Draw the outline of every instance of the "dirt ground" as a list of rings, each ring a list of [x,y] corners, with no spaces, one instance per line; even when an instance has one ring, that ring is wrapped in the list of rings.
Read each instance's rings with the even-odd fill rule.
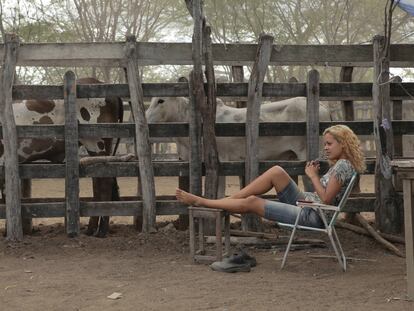
[[[371,239],[342,229],[337,229],[346,254],[350,259],[347,272],[342,272],[333,258],[315,258],[314,255],[333,255],[329,249],[316,248],[291,251],[285,270],[279,270],[284,249],[245,247],[248,253],[256,257],[258,264],[249,273],[243,272],[231,274],[212,271],[208,265],[190,263],[189,256],[188,232],[177,231],[170,223],[174,218],[162,217],[157,218],[158,233],[147,235],[134,231],[131,217],[114,217],[111,222],[111,233],[106,239],[100,239],[82,234],[77,238],[66,238],[62,219],[39,219],[34,222],[36,230],[32,236],[26,236],[22,243],[12,244],[0,237],[0,310],[350,310],[414,310],[414,303],[406,300],[405,260],[390,254]],[[33,186],[33,197],[61,197],[64,192],[63,180],[36,180]],[[172,194],[178,182],[172,178],[157,178],[157,194]],[[121,195],[134,195],[136,187],[134,179],[120,178]],[[81,186],[81,196],[90,195],[91,182],[85,179]],[[362,182],[362,191],[373,191],[371,179]],[[239,187],[234,180],[230,180],[228,193],[234,191]],[[121,297],[115,300],[107,298],[114,293],[120,293]],[[268,223],[267,230],[277,233],[275,228]],[[0,232],[4,233],[4,220],[0,224]],[[82,219],[82,226],[84,230],[87,219]],[[288,232],[280,231],[279,235],[286,236]],[[315,238],[326,238],[315,234]]]

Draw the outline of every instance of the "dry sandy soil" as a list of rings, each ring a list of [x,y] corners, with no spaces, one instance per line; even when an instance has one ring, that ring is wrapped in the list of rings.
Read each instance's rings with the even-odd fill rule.
[[[361,260],[350,260],[348,271],[344,274],[332,258],[314,258],[313,255],[331,255],[330,250],[317,248],[292,251],[284,271],[279,268],[283,249],[263,249],[247,247],[248,253],[256,257],[258,265],[249,272],[231,274],[212,271],[208,265],[192,265],[189,259],[188,232],[176,231],[169,223],[172,219],[158,218],[159,233],[144,235],[133,230],[131,218],[115,217],[112,221],[112,231],[107,239],[99,239],[82,234],[77,238],[67,239],[61,219],[41,219],[35,221],[36,232],[31,236],[26,236],[22,243],[12,244],[0,237],[0,310],[350,310],[414,310],[414,303],[406,300],[405,260],[390,254],[372,240],[338,228],[346,255]],[[63,196],[63,181],[43,180],[34,182],[34,196]],[[157,183],[157,194],[172,194],[177,182],[171,178],[158,178]],[[135,194],[136,184],[133,179],[123,178],[120,183],[122,196]],[[82,180],[82,196],[90,193],[90,180]],[[114,293],[122,294],[121,299],[113,300],[106,297]],[[230,192],[238,188],[234,182],[229,185]],[[369,182],[362,190],[373,191]],[[0,232],[4,232],[4,222],[0,222]],[[268,226],[268,230],[277,231],[273,227]],[[282,231],[280,235],[288,234]]]

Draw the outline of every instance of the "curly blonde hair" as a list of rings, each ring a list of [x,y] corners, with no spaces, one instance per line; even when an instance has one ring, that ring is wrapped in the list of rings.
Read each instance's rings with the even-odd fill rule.
[[[360,141],[353,131],[349,127],[345,125],[335,125],[326,129],[323,133],[323,135],[327,134],[327,133],[331,134],[334,138],[336,140],[342,145],[346,158],[350,161],[354,168],[358,173],[362,173],[365,171],[366,167],[363,153],[360,147]]]

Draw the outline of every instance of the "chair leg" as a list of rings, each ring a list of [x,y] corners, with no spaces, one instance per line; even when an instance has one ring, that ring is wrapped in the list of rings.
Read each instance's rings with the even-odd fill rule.
[[[339,264],[343,270],[344,271],[346,271],[346,259],[344,254],[342,248],[335,230],[332,226],[330,231],[329,229],[328,232],[328,236],[330,240],[335,253]],[[338,242],[338,246],[337,248],[337,244]]]
[[[338,248],[338,249],[341,259],[340,263],[343,270],[344,271],[346,271],[347,265],[346,258],[344,253],[338,236],[336,231],[334,227],[332,226],[333,237],[335,238]]]
[[[328,225],[325,215],[319,208],[318,210],[319,212],[326,229],[326,233],[327,233],[330,240],[335,253],[339,263],[344,272],[345,270],[346,272],[346,258],[345,256],[335,229],[334,226]]]
[[[297,229],[297,227],[302,209],[301,209],[297,216],[289,241],[282,261],[281,268],[282,269],[284,268],[287,257],[290,250],[291,245],[293,241],[293,239]]]

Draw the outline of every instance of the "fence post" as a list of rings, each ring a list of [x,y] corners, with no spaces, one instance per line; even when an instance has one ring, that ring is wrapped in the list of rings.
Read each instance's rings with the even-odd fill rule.
[[[306,157],[307,161],[316,160],[319,156],[319,151],[320,147],[319,140],[319,100],[320,88],[319,84],[320,80],[320,76],[318,70],[313,69],[308,72],[307,81],[307,96],[306,119],[306,126],[307,148],[307,152]],[[313,191],[313,185],[305,174],[303,180],[306,191]]]
[[[5,179],[6,210],[7,232],[7,238],[11,241],[19,241],[23,239],[21,203],[21,187],[19,173],[19,168],[17,148],[18,139],[12,105],[12,89],[14,78],[17,59],[17,55],[19,44],[19,38],[14,34],[6,34],[4,40],[4,54],[3,65],[1,69],[0,98],[0,115],[3,131],[4,153]]]
[[[216,87],[213,63],[213,59],[211,37],[211,30],[210,26],[206,25],[206,21],[204,18],[203,27],[203,45],[205,64],[205,73],[207,81],[207,99],[202,106],[203,130],[203,144],[204,146],[203,150],[205,169],[205,197],[214,199],[217,198],[219,175],[219,159],[217,149],[217,145],[215,133],[216,109]]]
[[[75,74],[71,71],[65,72],[64,81],[65,130],[65,157],[66,161],[65,166],[66,171],[65,174],[66,178],[65,183],[66,213],[65,221],[66,223],[66,232],[69,237],[74,237],[79,234],[80,222],[80,209],[79,196],[79,166],[78,143],[79,139],[78,132],[78,126],[76,100],[76,79]]]
[[[260,34],[259,41],[254,64],[252,70],[248,85],[247,111],[246,114],[246,150],[245,169],[246,183],[253,181],[259,174],[259,161],[258,157],[259,149],[258,145],[259,135],[259,122],[263,84],[268,65],[271,57],[273,42],[273,37],[266,34]],[[242,215],[242,226],[243,230],[254,231],[261,229],[261,222],[260,218],[254,215]]]
[[[355,115],[354,102],[351,100],[345,100],[343,101],[342,102],[342,109],[344,116],[344,120],[347,121],[354,121],[355,119]],[[352,76],[354,67],[349,66],[345,66],[341,68],[340,75],[340,82],[352,82]],[[354,221],[355,213],[347,213],[345,215],[346,219],[350,222]],[[356,191],[360,192],[360,180],[357,180],[357,181],[354,187],[354,191]]]
[[[195,127],[201,126],[198,129],[194,128],[193,134],[200,135],[200,139],[197,143],[199,142],[201,147],[201,129],[211,131],[209,124],[201,124],[201,118],[204,122],[211,123],[209,115],[210,108],[207,105],[204,86],[202,65],[203,57],[203,51],[207,45],[204,42],[203,25],[205,21],[203,14],[202,0],[186,0],[187,7],[194,21],[192,44],[192,50],[193,70],[190,77],[190,81],[192,97],[192,118]],[[208,188],[204,190],[206,196],[217,197],[217,181],[211,181],[212,175],[211,167],[213,156],[211,159],[209,154],[208,157],[204,157],[204,161],[209,167],[209,176],[205,183]],[[193,165],[191,168],[197,170],[192,173],[197,174],[194,177],[198,179],[198,171],[199,167],[193,162],[197,159],[202,159],[201,154],[195,154],[191,153],[190,157]],[[205,232],[208,234],[214,234],[215,230],[214,221],[210,220],[205,220]],[[193,146],[197,142],[192,142],[192,151],[200,151],[200,147]],[[204,140],[203,144],[205,148],[203,154],[206,155],[207,144]],[[210,141],[209,134],[203,133],[203,137]],[[201,195],[201,183],[199,188],[198,183],[194,190],[199,190]],[[192,177],[190,172],[190,178],[192,183]],[[199,121],[193,118],[200,118]],[[210,164],[205,162],[210,160]],[[190,190],[193,186],[190,184]]]
[[[243,66],[233,66],[231,67],[232,81],[235,82],[244,82],[244,71]],[[246,106],[246,102],[244,101],[236,101],[236,107],[239,108],[245,108]]]
[[[232,81],[235,82],[244,82],[244,70],[243,66],[233,66],[231,67]],[[244,188],[246,184],[245,175],[240,175],[239,177],[240,189]],[[246,106],[246,101],[242,101],[240,100],[235,103],[237,108],[245,108]]]
[[[156,219],[156,202],[154,176],[151,155],[151,151],[149,139],[149,130],[145,115],[145,111],[143,99],[143,94],[137,62],[136,40],[135,36],[128,36],[127,39],[125,53],[126,54],[128,83],[131,101],[131,111],[134,117],[135,127],[136,142],[135,146],[137,155],[139,160],[139,173],[142,187],[143,207],[142,215],[143,219],[142,231],[147,233],[156,231],[155,225]]]
[[[345,100],[347,101],[342,101],[344,115],[344,119],[347,121],[354,121],[354,105],[352,100]],[[352,82],[352,79],[353,67],[347,66],[345,66],[341,68],[340,75],[340,82]]]
[[[189,175],[189,188],[191,193],[198,195],[202,195],[202,167],[201,144],[201,112],[199,107],[199,103],[196,99],[195,89],[194,84],[194,73],[195,72],[191,71],[189,77],[189,92],[190,112],[189,135],[190,144]]]
[[[392,107],[393,113],[392,111],[393,120],[402,120],[403,112],[403,101],[401,100],[393,100],[392,103]],[[397,157],[402,157],[403,155],[403,136],[401,135],[394,135],[394,156]],[[402,180],[397,177],[397,174],[395,174],[393,180],[394,178],[394,182],[395,190],[401,192],[403,188],[402,181]],[[401,77],[397,76],[393,79],[396,84],[403,82],[402,81]],[[405,220],[401,219],[401,223],[405,222],[403,221]],[[403,216],[403,213],[401,213],[401,216]]]
[[[372,90],[374,113],[374,137],[376,145],[375,185],[376,200],[375,219],[379,230],[385,233],[391,233],[400,232],[402,228],[401,206],[397,206],[396,193],[392,180],[392,168],[389,161],[393,158],[393,137],[391,117],[390,84],[388,83],[389,79],[389,56],[386,50],[385,37],[377,35],[373,39],[373,49],[374,73]]]
[[[393,116],[393,120],[402,120],[402,114],[403,108],[402,106],[403,102],[400,98],[400,100],[393,100],[392,103]],[[401,157],[403,156],[403,146],[402,135],[394,135],[394,156]],[[401,83],[402,81],[401,77],[397,76],[394,78],[394,82],[397,84]]]
[[[190,191],[195,194],[202,195],[202,179],[201,132],[201,108],[205,101],[205,95],[203,79],[202,64],[202,4],[200,0],[193,0],[195,1],[186,0],[186,4],[190,14],[193,18],[194,22],[192,44],[192,51],[193,69],[190,74],[189,80],[191,108],[190,115],[190,132],[189,134],[191,143],[190,164]]]

